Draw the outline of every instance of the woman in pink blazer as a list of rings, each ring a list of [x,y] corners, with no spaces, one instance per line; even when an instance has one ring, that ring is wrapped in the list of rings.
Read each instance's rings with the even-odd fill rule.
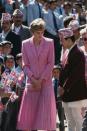
[[[24,91],[24,92],[20,109],[18,119],[17,129],[24,130],[24,131],[37,130],[56,130],[56,109],[55,102],[54,91],[52,85],[52,71],[54,64],[54,45],[53,40],[45,37],[43,37],[45,26],[45,22],[40,18],[36,19],[30,24],[30,29],[32,32],[33,36],[30,38],[24,41],[23,42],[22,46],[23,60],[23,68],[26,75],[27,76],[26,87]]]

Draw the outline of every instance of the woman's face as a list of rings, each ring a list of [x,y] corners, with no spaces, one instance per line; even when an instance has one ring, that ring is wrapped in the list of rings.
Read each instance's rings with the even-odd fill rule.
[[[33,33],[35,39],[40,40],[41,40],[44,33],[44,29],[42,30],[38,30]]]

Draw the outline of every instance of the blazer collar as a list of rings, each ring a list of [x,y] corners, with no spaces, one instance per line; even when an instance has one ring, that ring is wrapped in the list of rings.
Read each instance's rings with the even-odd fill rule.
[[[15,32],[15,27],[13,22],[11,29]],[[22,28],[22,24],[20,27],[19,34],[20,34],[23,27]]]
[[[75,47],[76,49],[77,45],[77,44],[74,44],[69,50],[70,53]]]
[[[36,56],[38,54],[39,57],[42,52],[44,48],[44,40],[45,40],[43,36],[41,42],[39,46],[38,53],[36,50],[33,40],[33,35],[30,40],[31,46],[34,53]]]

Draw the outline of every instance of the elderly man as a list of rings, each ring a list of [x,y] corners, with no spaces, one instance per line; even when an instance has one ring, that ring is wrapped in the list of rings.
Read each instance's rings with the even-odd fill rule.
[[[22,24],[23,20],[23,13],[18,9],[16,9],[13,13],[13,19],[12,30],[17,34],[20,36],[21,40],[22,41],[26,39],[30,38],[31,35],[30,34],[29,28],[26,26]]]

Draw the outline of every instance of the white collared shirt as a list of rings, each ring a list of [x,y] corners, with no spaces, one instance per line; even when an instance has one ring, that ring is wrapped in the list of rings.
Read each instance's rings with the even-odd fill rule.
[[[19,33],[21,26],[17,27],[15,26],[14,30],[16,34],[20,34]]]

